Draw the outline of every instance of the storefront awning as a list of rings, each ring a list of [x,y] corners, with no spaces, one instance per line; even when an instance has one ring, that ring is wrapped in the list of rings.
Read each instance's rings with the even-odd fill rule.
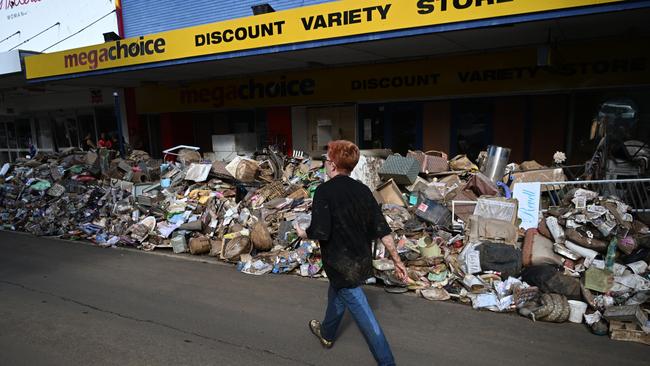
[[[521,23],[579,15],[604,13],[650,7],[650,1],[592,0],[564,0],[560,1],[512,0],[450,2],[416,1],[400,1],[374,0],[359,6],[358,2],[346,0],[188,28],[26,58],[27,78],[33,81],[42,81],[93,76],[102,74],[191,64],[189,74],[197,64],[219,66],[219,70],[201,74],[201,78],[236,75],[250,72],[300,68],[305,66],[341,64],[357,62],[374,62],[393,58],[416,57],[420,54],[434,55],[441,53],[424,41],[439,45],[447,53],[472,51],[473,48],[436,36],[442,32],[473,30],[472,38],[485,38],[485,27],[504,26],[519,27]],[[522,35],[518,30],[487,42],[512,46]],[[543,42],[548,32],[543,31],[534,38]],[[247,58],[246,65],[232,59]],[[397,50],[399,55],[390,55],[391,50]],[[470,4],[461,8],[459,3]]]

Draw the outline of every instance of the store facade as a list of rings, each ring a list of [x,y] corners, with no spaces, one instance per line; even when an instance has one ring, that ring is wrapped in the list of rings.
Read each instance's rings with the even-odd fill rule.
[[[196,2],[186,13],[174,8],[177,2],[163,1],[145,11],[137,1],[123,1],[124,35],[130,38],[96,47],[33,57],[28,64],[28,77],[35,82],[58,82],[69,77],[108,80],[129,75],[142,81],[124,94],[131,142],[154,153],[178,144],[192,144],[210,152],[213,135],[254,134],[258,148],[270,143],[287,150],[321,151],[328,139],[345,138],[356,142],[363,148],[390,148],[403,154],[410,149],[437,150],[474,156],[489,143],[512,147],[514,160],[536,159],[547,164],[555,151],[565,151],[577,162],[589,153],[588,128],[600,102],[609,97],[632,97],[641,108],[641,119],[650,123],[645,106],[650,107],[650,51],[645,47],[650,35],[643,19],[650,7],[649,1],[585,1],[542,2],[522,1],[450,1],[447,6],[426,1],[371,1],[362,8],[354,1],[323,2],[289,1],[268,2],[278,12],[241,18],[251,11],[249,2]],[[595,28],[607,20],[610,31]]]

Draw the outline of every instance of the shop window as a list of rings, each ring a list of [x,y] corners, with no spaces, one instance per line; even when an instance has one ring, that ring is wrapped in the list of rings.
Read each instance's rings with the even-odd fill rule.
[[[47,150],[49,151],[54,149],[54,144],[52,127],[51,120],[46,117],[37,117],[36,120],[37,121],[36,125],[37,131],[36,130],[37,141],[37,145],[40,150]]]
[[[256,129],[256,112],[253,110],[244,110],[242,111],[214,112],[201,112],[193,113],[191,117],[193,122],[194,144],[202,149],[202,151],[213,151],[213,146],[212,135],[227,135],[234,134],[238,135],[242,138],[246,137],[246,146],[254,145],[250,149],[254,149],[257,144]]]
[[[573,99],[573,110],[572,131],[570,135],[569,158],[568,164],[581,164],[591,158],[595,150],[597,141],[590,139],[591,123],[596,117],[601,104],[608,99],[620,99],[622,98],[630,100],[636,104],[638,108],[638,121],[635,128],[631,133],[635,140],[650,143],[650,90],[647,88],[628,88],[630,89],[604,90],[584,92],[578,92]]]
[[[97,130],[98,137],[101,133],[105,133],[108,137],[117,136],[118,132],[117,120],[113,108],[107,107],[109,108],[104,107],[102,108],[95,108],[95,114]]]
[[[363,149],[384,148],[391,148],[395,153],[405,154],[410,150],[422,149],[422,103],[387,103],[385,104],[379,104],[363,105],[359,106],[359,121],[360,145]]]
[[[76,119],[73,117],[55,117],[53,122],[55,127],[55,139],[57,148],[59,149],[71,147],[79,147],[79,138]]]
[[[6,123],[0,123],[0,149],[4,149],[8,148],[8,141],[7,128]]]
[[[332,139],[332,121],[329,119],[322,119],[317,121],[317,145],[323,149]]]
[[[84,139],[88,136],[90,137],[91,141],[97,141],[98,136],[96,133],[94,117],[92,114],[79,114],[77,118],[79,125],[79,136],[83,144]]]
[[[359,105],[359,114],[360,124],[359,128],[360,134],[360,147],[363,149],[384,148],[385,146],[383,137],[384,135],[385,114],[385,105]]]
[[[494,105],[492,99],[472,99],[468,100],[458,100],[453,103],[452,116],[452,155],[457,154],[466,154],[472,161],[476,160],[480,152],[486,149],[488,145],[492,143],[492,125],[494,109]]]
[[[7,138],[8,148],[11,149],[18,149],[17,140],[15,127],[15,123],[11,122],[7,122],[6,125]]]
[[[162,156],[161,132],[160,123],[160,116],[156,114],[157,115],[147,115],[139,116],[140,120],[145,120],[147,124],[147,134],[148,136],[146,140],[145,149],[153,158],[161,158]]]
[[[313,151],[324,151],[329,140],[334,140],[343,139],[352,141],[356,141],[356,106],[334,106],[328,107],[307,108],[307,116],[309,149]]]
[[[388,110],[392,128],[392,151],[402,154],[407,154],[408,150],[422,149],[422,105],[419,103],[397,103],[391,105]]]
[[[16,138],[16,142],[19,149],[29,149],[30,144],[33,143],[32,138],[32,134],[30,121],[27,119],[18,119],[15,123]]]

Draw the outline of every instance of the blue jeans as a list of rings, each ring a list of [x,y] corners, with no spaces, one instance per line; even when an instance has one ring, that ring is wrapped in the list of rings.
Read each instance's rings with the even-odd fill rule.
[[[326,340],[334,341],[339,326],[346,308],[349,310],[356,323],[364,337],[375,359],[380,366],[386,366],[395,365],[393,354],[383,332],[370,307],[363,291],[360,287],[336,289],[330,283],[328,294],[328,303],[325,318],[321,325],[321,334]]]

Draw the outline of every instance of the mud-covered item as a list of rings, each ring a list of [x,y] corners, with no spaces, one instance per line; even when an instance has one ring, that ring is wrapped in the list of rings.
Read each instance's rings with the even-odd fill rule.
[[[404,157],[398,154],[396,154],[388,157],[380,169],[378,173],[381,179],[384,180],[393,179],[397,184],[406,185],[410,185],[414,183],[420,171],[420,166],[418,161],[411,157]]]
[[[206,254],[210,252],[211,246],[209,238],[204,236],[195,237],[190,239],[189,244],[189,249],[191,254],[196,255]]]
[[[259,165],[256,161],[249,159],[242,159],[236,167],[236,171],[235,178],[243,182],[253,182],[257,176],[259,169]]]
[[[629,323],[617,321],[611,321],[609,325],[609,332],[611,339],[615,340],[624,341],[628,341],[640,343],[647,345],[650,345],[650,334],[645,331],[642,327],[635,323]]]
[[[390,179],[386,182],[385,182],[377,187],[376,191],[382,204],[393,204],[398,205],[403,207],[406,205],[399,189],[393,179]]]
[[[178,154],[178,159],[183,165],[187,165],[201,161],[201,154],[197,151],[189,149],[181,149]]]
[[[572,300],[582,300],[580,283],[578,279],[563,275],[555,266],[547,264],[526,267],[521,274],[522,279],[527,283],[538,288],[545,293],[555,293],[563,295]]]
[[[524,307],[520,308],[519,312],[522,316],[529,317],[534,320],[560,323],[565,322],[569,319],[570,313],[570,306],[566,297],[559,294],[544,294],[540,297],[539,302],[533,302],[528,304]]]
[[[488,177],[482,173],[476,173],[468,180],[466,188],[474,192],[478,197],[486,195],[489,196],[499,196],[499,190],[495,183]]]
[[[555,294],[546,295],[551,297],[551,302],[546,304],[548,306],[552,306],[551,312],[547,316],[543,317],[539,317],[538,320],[550,322],[562,323],[568,321],[570,314],[570,306],[566,297],[562,295],[553,293]]]
[[[584,236],[576,230],[567,228],[564,232],[566,239],[583,247],[594,250],[598,252],[604,252],[607,248],[608,244],[604,241],[596,238],[589,238],[588,236]]]
[[[251,232],[251,240],[254,248],[260,251],[267,251],[271,249],[273,245],[273,240],[264,222],[260,220],[253,225]]]
[[[537,170],[546,168],[534,160],[530,161],[526,161],[522,162],[519,166],[520,170],[525,171],[533,170]]]
[[[546,220],[543,219],[539,221],[537,229],[537,232],[548,239],[553,239],[552,235],[547,225],[546,224]]]
[[[633,236],[627,236],[624,238],[620,238],[617,243],[617,245],[618,249],[626,255],[630,255],[638,249],[638,245],[636,241]]]
[[[227,260],[225,261],[235,262],[239,261],[242,254],[250,254],[252,250],[252,245],[249,237],[244,236],[240,236],[226,242],[222,249],[222,259]]]
[[[419,162],[420,166],[420,172],[425,173],[437,173],[447,171],[449,168],[448,160],[448,156],[443,152],[432,150],[424,152],[420,151],[412,151],[408,150],[407,157],[415,158]]]
[[[641,307],[638,305],[626,305],[624,306],[616,306],[610,307],[606,309],[603,315],[608,321],[616,321],[635,322],[644,327],[648,320],[648,317]]]
[[[174,253],[177,254],[184,253],[188,251],[187,243],[186,242],[185,235],[180,233],[172,237],[171,242],[172,248]]]
[[[447,227],[451,225],[451,219],[452,221],[451,213],[448,208],[437,202],[428,199],[424,199],[417,207],[415,213],[417,217],[425,221],[438,226],[443,227]]]
[[[474,215],[480,216],[485,218],[492,219],[503,220],[509,222],[513,225],[515,225],[517,221],[518,201],[515,199],[510,199],[499,197],[479,197],[474,210]]]
[[[199,231],[203,230],[202,221],[200,220],[196,220],[182,224],[182,225],[178,228],[182,230],[193,231]]]
[[[486,218],[478,216],[472,215],[466,223],[465,232],[465,243],[475,243],[483,241],[497,242],[501,242],[512,245],[516,244],[518,236],[518,231],[516,227],[507,221]]]
[[[528,229],[526,232],[522,249],[523,265],[526,267],[545,264],[549,264],[559,266],[563,265],[563,259],[553,251],[553,242],[549,239],[539,233],[537,229]]]
[[[600,319],[600,320],[591,325],[591,330],[593,334],[601,336],[605,336],[608,334],[609,326],[606,320],[602,319]],[[614,338],[612,337],[612,339],[616,339]]]
[[[449,165],[452,171],[478,171],[478,167],[468,159],[466,155],[458,155],[449,161]]]
[[[557,217],[547,217],[545,221],[546,225],[550,232],[555,243],[559,243],[563,244],[566,240],[566,235],[564,230],[558,221]]]
[[[510,245],[499,243],[484,242],[476,247],[480,255],[480,264],[483,271],[493,270],[492,271],[500,272],[502,278],[514,277],[518,277],[522,268],[522,255],[520,250]]]
[[[218,177],[219,178],[223,178],[230,179],[234,178],[228,171],[226,168],[227,163],[220,161],[213,161],[211,169],[211,173]]]
[[[208,255],[212,257],[218,257],[220,256],[223,244],[223,240],[221,239],[210,239],[210,243],[211,247],[209,252]]]

